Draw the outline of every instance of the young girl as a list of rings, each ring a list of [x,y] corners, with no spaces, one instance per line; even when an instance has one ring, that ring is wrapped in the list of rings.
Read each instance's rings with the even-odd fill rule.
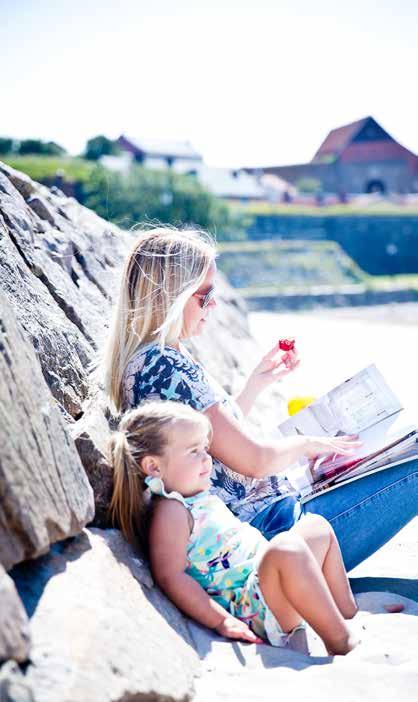
[[[292,529],[277,536],[269,542],[251,525],[239,521],[218,497],[209,493],[212,462],[208,449],[211,438],[211,426],[206,416],[183,404],[170,401],[153,401],[126,413],[117,432],[112,435],[110,452],[114,471],[114,489],[111,507],[113,517],[128,540],[148,551],[155,581],[167,595],[184,613],[226,637],[253,642],[269,641],[273,645],[284,646],[293,631],[307,621],[323,640],[329,654],[345,654],[357,644],[345,620],[353,617],[357,610],[344,568],[339,547],[331,526],[321,517],[314,515],[303,517]],[[145,530],[146,495],[147,487],[153,500],[149,528]]]

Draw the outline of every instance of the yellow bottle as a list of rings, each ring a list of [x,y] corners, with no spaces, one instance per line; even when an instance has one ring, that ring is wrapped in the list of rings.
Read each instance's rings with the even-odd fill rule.
[[[290,416],[292,416],[309,405],[317,399],[313,396],[297,396],[289,399],[288,404],[288,412]]]

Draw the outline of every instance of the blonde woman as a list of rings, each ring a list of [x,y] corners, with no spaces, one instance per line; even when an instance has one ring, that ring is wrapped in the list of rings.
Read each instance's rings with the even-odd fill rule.
[[[171,228],[154,228],[140,235],[127,259],[122,275],[121,288],[106,356],[106,385],[111,406],[119,412],[136,407],[145,400],[156,399],[180,401],[205,414],[210,421],[213,429],[210,451],[213,460],[212,489],[240,520],[254,525],[269,539],[282,531],[290,529],[303,512],[319,513],[330,521],[338,537],[347,570],[352,568],[376,550],[417,514],[417,462],[412,461],[348,484],[336,491],[323,494],[301,506],[297,494],[285,477],[285,471],[300,457],[331,453],[349,455],[357,444],[347,437],[291,437],[277,441],[257,441],[245,432],[242,421],[263,388],[290,373],[299,361],[295,350],[281,354],[276,346],[259,363],[236,398],[230,397],[185,348],[183,341],[201,333],[209,314],[216,304],[216,250],[209,236],[201,232]]]

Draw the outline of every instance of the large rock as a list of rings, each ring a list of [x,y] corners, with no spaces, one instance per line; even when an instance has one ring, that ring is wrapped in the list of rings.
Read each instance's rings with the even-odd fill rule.
[[[113,471],[108,458],[108,447],[111,431],[110,425],[115,426],[117,422],[108,415],[105,396],[98,390],[92,397],[90,401],[85,404],[83,416],[68,428],[74,441],[83,465],[94,493],[95,513],[92,525],[104,528],[112,526],[109,515],[109,507],[113,489]]]
[[[77,533],[92,519],[94,510],[93,495],[73,442],[70,437],[56,404],[46,385],[34,351],[20,329],[7,300],[0,294],[0,474],[0,561],[6,569],[23,560],[35,557],[47,551],[51,543]]]
[[[37,352],[45,378],[55,397],[70,415],[77,417],[82,411],[82,402],[87,398],[89,386],[88,374],[106,333],[110,299],[115,281],[114,270],[122,260],[130,237],[68,198],[55,194],[0,162],[0,285],[14,308],[17,316]]]
[[[26,613],[18,595],[13,581],[7,574],[0,564],[0,600],[1,604],[0,611],[0,662],[10,659],[20,662],[25,661],[28,657],[30,645],[29,624]]]
[[[193,647],[185,619],[176,609],[153,585],[148,570],[116,530],[105,530],[87,530],[74,539],[52,547],[48,556],[17,566],[12,573],[31,620],[32,643],[31,662],[25,672],[25,682],[32,692],[35,702],[111,702],[133,700],[187,701],[193,694],[193,678],[199,669],[199,659]]]

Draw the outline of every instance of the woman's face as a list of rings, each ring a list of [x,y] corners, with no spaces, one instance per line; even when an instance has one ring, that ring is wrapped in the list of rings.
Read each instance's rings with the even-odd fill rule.
[[[213,260],[210,265],[207,273],[202,283],[196,293],[192,294],[184,307],[183,320],[183,329],[181,338],[187,338],[199,335],[202,331],[206,322],[206,318],[208,314],[216,305],[216,300],[212,296],[207,306],[201,307],[204,303],[203,296],[213,289],[216,272],[216,264]]]

